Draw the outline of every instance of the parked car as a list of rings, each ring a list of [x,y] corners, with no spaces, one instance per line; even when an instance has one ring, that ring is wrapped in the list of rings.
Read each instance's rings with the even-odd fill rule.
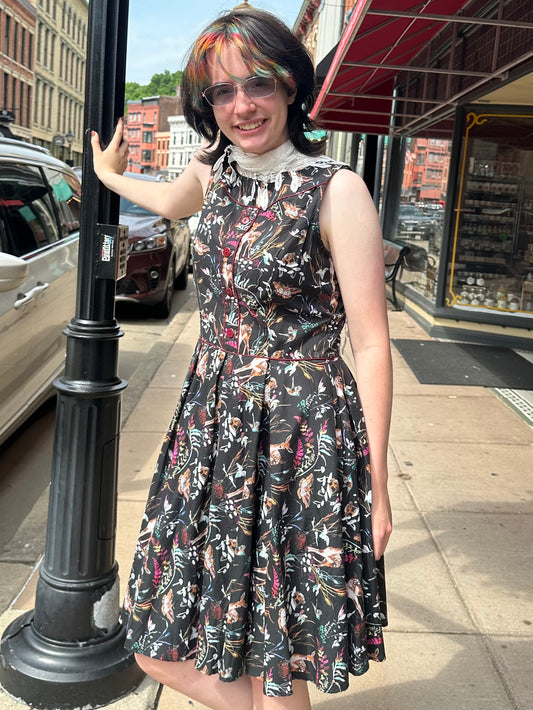
[[[52,381],[62,372],[65,355],[65,339],[62,333],[75,311],[80,205],[80,184],[77,176],[66,164],[52,157],[46,149],[14,139],[0,138],[0,443],[4,442],[29,415],[53,393]]]
[[[120,203],[120,223],[129,226],[129,250],[126,277],[117,282],[116,300],[138,301],[152,307],[156,316],[166,318],[170,314],[174,289],[186,289],[189,271],[191,235],[187,220],[168,220],[122,197]],[[126,173],[130,177],[145,180],[157,181],[156,177],[144,174]]]
[[[434,236],[437,226],[437,220],[433,217],[424,213],[417,206],[410,204],[401,204],[399,210],[398,231],[398,235],[404,237],[408,236],[423,239],[429,239]]]

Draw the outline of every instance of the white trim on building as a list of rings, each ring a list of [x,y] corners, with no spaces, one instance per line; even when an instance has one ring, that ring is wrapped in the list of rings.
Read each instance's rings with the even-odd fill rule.
[[[169,179],[173,180],[183,172],[197,150],[201,147],[202,138],[187,124],[183,115],[177,115],[168,117],[170,132],[168,166],[168,171]]]

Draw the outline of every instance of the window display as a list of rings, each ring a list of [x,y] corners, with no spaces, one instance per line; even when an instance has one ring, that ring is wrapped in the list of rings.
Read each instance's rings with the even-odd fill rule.
[[[508,114],[501,111],[478,113],[472,111],[466,114],[465,130],[458,176],[456,206],[452,220],[451,248],[448,266],[446,304],[457,309],[505,313],[527,317],[533,313],[533,116],[513,113],[510,109]]]

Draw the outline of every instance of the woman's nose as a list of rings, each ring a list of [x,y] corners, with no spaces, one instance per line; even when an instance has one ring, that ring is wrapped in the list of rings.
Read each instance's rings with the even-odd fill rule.
[[[255,108],[254,100],[249,96],[242,85],[236,85],[234,110],[237,112],[240,110],[250,110],[251,106]]]

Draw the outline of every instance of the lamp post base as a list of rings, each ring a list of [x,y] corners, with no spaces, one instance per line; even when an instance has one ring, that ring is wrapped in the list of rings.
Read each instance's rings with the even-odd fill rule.
[[[145,676],[134,660],[133,655],[124,648],[124,629],[120,627],[115,635],[106,637],[103,641],[84,644],[68,643],[56,643],[38,634],[33,625],[33,610],[13,621],[3,634],[0,657],[0,683],[7,693],[31,707],[43,710],[67,710],[97,708],[115,701],[132,691],[141,683]]]

